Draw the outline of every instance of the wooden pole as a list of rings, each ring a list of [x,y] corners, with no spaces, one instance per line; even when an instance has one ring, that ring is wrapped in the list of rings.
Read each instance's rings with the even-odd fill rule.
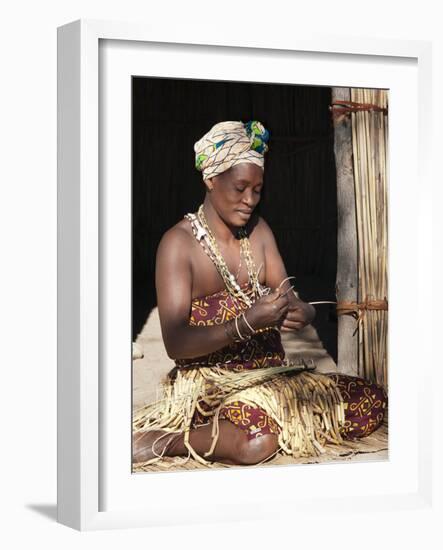
[[[356,214],[353,164],[352,157],[352,133],[350,117],[346,116],[341,116],[334,119],[334,150],[336,163],[337,181],[337,262],[336,291],[337,301],[357,301],[358,279],[358,268]],[[358,376],[358,341],[357,336],[352,336],[355,329],[355,320],[347,315],[340,315],[338,319],[338,357],[337,364],[338,372]],[[343,100],[350,100],[350,88],[332,88],[332,102]]]

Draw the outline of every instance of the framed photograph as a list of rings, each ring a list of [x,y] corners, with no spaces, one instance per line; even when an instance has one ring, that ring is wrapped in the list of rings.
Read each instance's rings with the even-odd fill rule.
[[[419,319],[431,290],[420,265],[428,263],[429,248],[422,245],[429,229],[425,208],[417,208],[430,188],[426,159],[431,115],[428,109],[431,68],[430,44],[419,42],[367,40],[302,36],[274,41],[233,38],[206,43],[184,36],[161,36],[143,26],[82,20],[59,28],[58,259],[59,296],[58,439],[58,520],[78,530],[237,520],[239,508],[245,520],[324,512],[350,505],[364,509],[431,508],[431,435],[423,416],[432,363],[418,342],[427,335]],[[248,362],[262,368],[259,341],[274,342],[276,332],[286,359],[269,365],[289,385],[303,375],[312,387],[312,397],[296,394],[297,381],[287,402],[275,391],[275,410],[255,393],[270,387],[270,379],[257,380],[259,369],[243,368]],[[176,406],[171,396],[196,365],[193,381],[227,365],[232,392],[214,395],[215,382],[209,377],[212,401],[188,388]],[[165,234],[189,223],[188,241],[196,244],[199,263],[188,294],[182,283],[184,268],[176,261],[180,251]],[[202,332],[189,352],[173,321],[182,296],[191,326],[215,328],[212,348]],[[283,312],[267,333],[270,319],[253,307],[272,299],[279,256],[291,279],[278,295]],[[221,300],[217,277],[234,272],[234,295],[242,302],[244,285],[256,288],[253,303],[238,310]],[[275,440],[263,453],[235,455],[219,450],[226,425],[256,447]],[[241,229],[235,260],[230,262],[227,241],[221,243],[212,213],[216,211]],[[223,174],[240,172],[239,164],[249,167],[234,206],[220,190]],[[259,254],[269,228],[280,256]],[[212,363],[196,362],[221,348],[238,351]],[[185,450],[173,451],[160,441],[182,436]],[[149,430],[156,432],[155,445],[136,446]],[[286,410],[295,406],[302,429],[298,432]],[[234,134],[247,148],[231,155]],[[292,325],[286,310],[306,312]],[[237,203],[251,210],[236,222]],[[419,380],[413,375],[419,358],[424,376]],[[203,497],[208,489],[215,496],[210,508]],[[165,422],[164,402],[174,418]],[[319,395],[330,383],[330,394]],[[211,268],[217,276],[211,286]],[[207,429],[208,439],[198,443]]]

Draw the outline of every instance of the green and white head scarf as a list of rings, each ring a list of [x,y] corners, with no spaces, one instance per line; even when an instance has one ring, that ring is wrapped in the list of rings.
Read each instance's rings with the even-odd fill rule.
[[[246,123],[239,121],[225,121],[215,125],[194,145],[195,157],[195,165],[197,170],[201,171],[204,179],[211,178],[224,172],[237,164],[250,162],[264,169],[264,155],[268,148],[269,133],[259,121],[250,121]]]

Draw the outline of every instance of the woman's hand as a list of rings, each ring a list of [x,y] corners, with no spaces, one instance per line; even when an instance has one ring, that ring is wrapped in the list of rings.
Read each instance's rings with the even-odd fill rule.
[[[250,325],[256,330],[281,324],[288,313],[289,301],[287,296],[277,291],[273,291],[273,292],[258,299],[245,313],[245,314]]]
[[[311,323],[315,316],[315,310],[313,306],[300,300],[291,304],[288,309],[287,313],[282,323],[281,328],[283,332],[299,330]]]

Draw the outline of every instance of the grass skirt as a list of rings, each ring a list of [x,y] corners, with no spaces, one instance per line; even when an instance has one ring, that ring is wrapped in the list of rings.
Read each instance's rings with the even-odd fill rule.
[[[133,420],[134,437],[149,430],[161,430],[168,434],[184,434],[184,443],[189,452],[188,456],[204,464],[210,464],[210,456],[213,452],[219,436],[219,417],[221,408],[237,400],[264,410],[279,426],[278,442],[281,451],[296,458],[320,455],[326,452],[325,443],[341,444],[340,427],[344,425],[345,419],[343,400],[336,383],[328,376],[311,372],[307,368],[285,362],[281,365],[238,372],[220,367],[179,368],[160,388],[158,398],[154,403],[145,406],[134,413]],[[212,424],[212,446],[202,457],[193,449],[189,439],[189,433],[193,426],[194,415],[197,411]],[[144,464],[156,462],[162,458],[162,453],[157,456]]]

